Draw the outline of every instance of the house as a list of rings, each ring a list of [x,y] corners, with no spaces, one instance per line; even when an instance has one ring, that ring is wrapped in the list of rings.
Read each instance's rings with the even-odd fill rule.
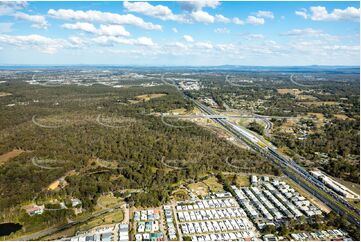
[[[23,208],[30,216],[37,215],[41,215],[44,211],[45,206],[43,205],[39,206],[35,204],[31,205],[28,205],[23,207]]]
[[[128,224],[119,224],[118,235],[118,240],[121,241],[127,241],[129,240],[129,236],[128,232],[129,228]]]
[[[72,207],[75,207],[82,204],[82,202],[77,198],[73,198],[71,199]]]

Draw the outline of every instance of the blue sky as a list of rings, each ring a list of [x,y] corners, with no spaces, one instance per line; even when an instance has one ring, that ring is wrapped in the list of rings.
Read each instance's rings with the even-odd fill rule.
[[[360,2],[228,2],[201,0],[182,2],[86,2],[0,2],[0,64],[107,64],[130,65],[222,65],[226,64],[247,65],[359,65]]]

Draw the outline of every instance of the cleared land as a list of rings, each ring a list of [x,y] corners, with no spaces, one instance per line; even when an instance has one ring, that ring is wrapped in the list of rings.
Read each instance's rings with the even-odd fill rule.
[[[302,93],[302,91],[298,89],[290,89],[284,88],[286,89],[277,89],[277,91],[278,93],[283,95],[284,94],[291,94],[295,96],[296,96]]]
[[[302,104],[309,106],[317,106],[315,107],[324,106],[322,105],[327,106],[335,106],[340,104],[338,102],[330,101],[309,101],[307,102],[299,102]]]
[[[208,193],[208,186],[202,182],[196,182],[198,183],[193,183],[188,185],[188,186],[195,195],[206,196]]]
[[[123,200],[120,198],[114,197],[113,195],[109,194],[107,195],[103,195],[98,198],[97,203],[97,207],[99,207],[101,209],[113,207],[117,205],[118,204],[122,203]]]
[[[2,155],[0,155],[0,165],[17,156],[26,151],[19,149],[15,149]]]
[[[141,102],[145,102],[155,98],[159,98],[167,95],[168,94],[160,93],[156,93],[154,94],[148,94],[135,96],[135,99],[133,100],[129,100],[130,103],[135,104]]]
[[[182,201],[190,199],[189,195],[188,194],[187,190],[183,189],[177,189],[179,190],[175,190],[172,194],[173,200],[180,201]]]
[[[308,113],[307,115],[308,117],[313,119],[314,120],[317,127],[318,128],[319,128],[325,124],[326,120],[325,116],[321,113]]]
[[[248,176],[241,176],[237,175],[235,181],[236,186],[239,187],[249,187],[250,185],[250,177]]]
[[[205,180],[195,183],[189,184],[188,186],[194,194],[204,196],[208,195],[209,192],[220,192],[224,191],[223,186],[218,180],[216,177],[212,176]]]
[[[120,210],[121,211],[118,211],[101,216],[91,220],[81,225],[80,224],[79,231],[87,231],[91,229],[100,225],[104,225],[118,223],[122,222],[124,219],[124,212]]]
[[[223,186],[221,183],[219,183],[218,179],[216,177],[212,176],[202,182],[205,184],[206,184],[211,192],[220,192],[224,191]]]
[[[0,97],[3,97],[12,95],[12,93],[4,92],[0,92]]]
[[[351,119],[351,118],[344,114],[334,114],[334,117],[337,119],[346,120],[347,119]]]

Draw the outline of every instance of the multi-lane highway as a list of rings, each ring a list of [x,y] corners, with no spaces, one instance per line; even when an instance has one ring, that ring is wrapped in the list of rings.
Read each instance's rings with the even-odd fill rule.
[[[347,201],[330,189],[326,187],[323,183],[311,175],[309,172],[292,160],[285,157],[277,151],[277,148],[264,142],[256,137],[249,131],[243,127],[237,126],[231,123],[226,119],[218,117],[216,112],[211,108],[188,96],[181,91],[175,82],[169,83],[164,80],[164,76],[163,74],[161,80],[166,84],[174,87],[187,99],[193,102],[199,109],[213,120],[218,123],[234,135],[234,136],[254,150],[276,164],[287,176],[303,188],[312,194],[338,214],[346,217],[348,221],[359,226],[360,216],[360,210],[354,207]]]
[[[213,120],[221,125],[233,134],[244,143],[245,143],[253,149],[273,162],[291,179],[324,203],[337,213],[347,218],[352,224],[359,224],[359,211],[333,191],[324,186],[325,185],[310,174],[305,169],[298,165],[292,160],[286,158],[274,148],[261,146],[256,140],[251,138],[244,132],[245,128],[239,129],[241,128],[231,123],[225,119],[214,118]],[[201,110],[208,115],[217,115],[212,109],[197,101],[189,97],[186,98],[190,100]]]

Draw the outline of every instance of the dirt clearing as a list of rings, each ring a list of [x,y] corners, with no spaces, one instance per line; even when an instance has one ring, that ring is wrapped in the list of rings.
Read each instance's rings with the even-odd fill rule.
[[[12,94],[13,93],[1,92],[0,93],[0,97],[11,96]]]
[[[19,149],[15,149],[11,151],[4,154],[0,155],[0,165],[15,157],[16,157],[22,153],[26,151]]]

